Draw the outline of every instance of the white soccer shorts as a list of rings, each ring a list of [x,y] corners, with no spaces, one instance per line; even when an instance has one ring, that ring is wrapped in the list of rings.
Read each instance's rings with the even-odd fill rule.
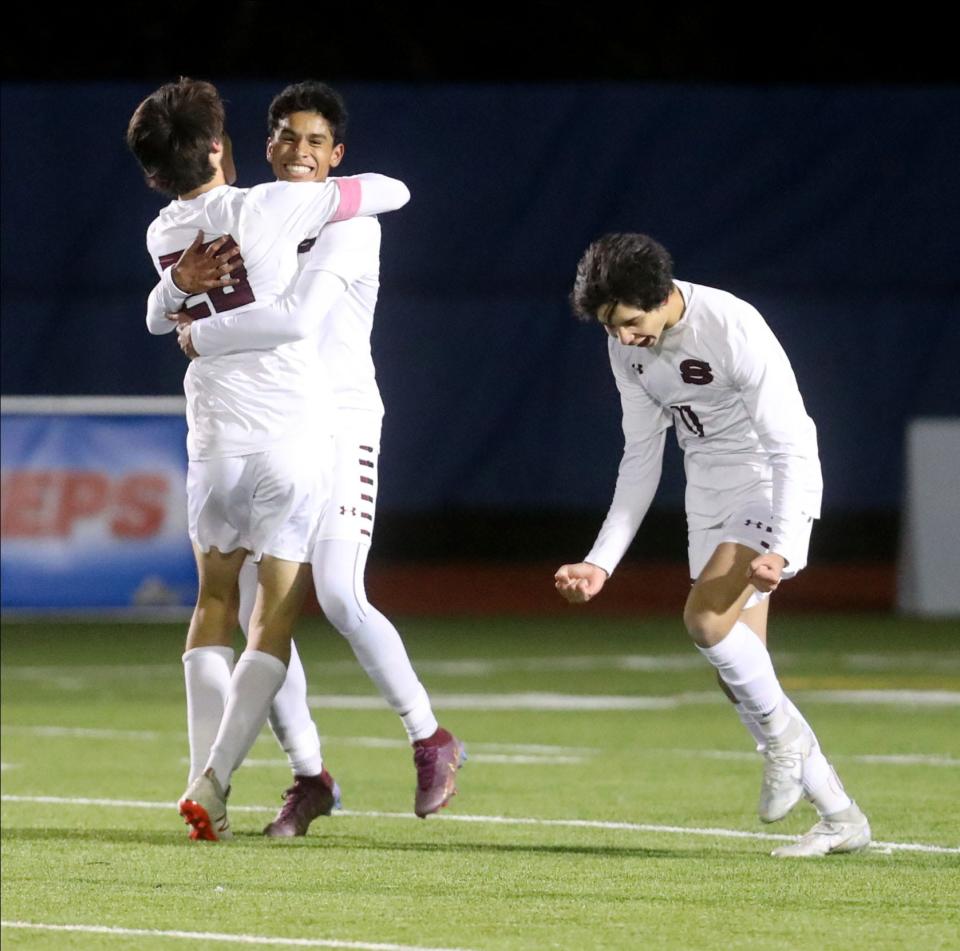
[[[703,530],[688,531],[688,559],[691,579],[697,579],[718,546],[725,541],[742,545],[761,554],[767,550],[765,543],[772,532],[770,503],[764,500],[746,503],[729,515],[719,524]],[[783,580],[790,579],[806,566],[813,519],[809,518],[806,524],[806,534],[795,550],[796,557],[785,566],[782,575]],[[769,596],[769,592],[754,592],[745,604],[745,609],[754,606]]]
[[[340,422],[335,440],[335,459],[330,500],[320,524],[317,536],[318,541],[329,540],[346,540],[369,547],[372,541],[378,486],[378,463],[381,427],[381,417],[374,412],[342,410],[339,414]]]
[[[309,561],[318,526],[328,502],[333,460],[332,439],[309,439],[300,444],[286,443],[258,453],[190,462],[187,479],[189,537],[205,552],[214,547],[225,553],[241,548],[250,551],[256,561],[264,554],[302,564]]]

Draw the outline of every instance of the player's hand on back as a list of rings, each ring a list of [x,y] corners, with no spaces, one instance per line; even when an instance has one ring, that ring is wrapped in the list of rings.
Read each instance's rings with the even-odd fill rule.
[[[748,577],[750,581],[758,591],[767,592],[775,590],[780,583],[783,569],[786,564],[785,558],[773,552],[760,555],[751,561],[748,571]]]
[[[555,573],[555,587],[563,598],[571,603],[584,603],[590,600],[600,592],[608,576],[605,570],[597,566],[585,562],[574,564],[564,565]]]
[[[191,324],[195,319],[188,313],[186,309],[185,309],[172,313],[168,313],[165,315],[167,320],[176,323],[181,326]]]
[[[200,357],[194,346],[191,337],[191,327],[192,321],[188,321],[180,324],[176,331],[180,348],[185,355],[191,359]]]
[[[230,239],[229,235],[222,236],[203,248],[203,231],[199,231],[191,245],[182,254],[173,268],[172,276],[175,283],[180,290],[192,295],[206,292],[215,288],[235,285],[240,282],[229,275],[243,265],[239,247],[233,245],[221,254],[219,252]]]

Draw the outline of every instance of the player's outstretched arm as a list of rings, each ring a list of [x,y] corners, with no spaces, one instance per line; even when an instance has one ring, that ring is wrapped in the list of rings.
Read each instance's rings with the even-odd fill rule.
[[[603,587],[608,576],[605,570],[595,565],[585,562],[574,564],[563,565],[555,574],[555,587],[563,598],[571,603],[585,603],[597,595]]]
[[[354,176],[342,177],[335,180],[340,190],[340,205],[332,220],[338,221],[357,216],[371,216],[396,210],[407,204],[410,199],[409,189],[402,181],[376,173],[364,173]]]
[[[208,318],[180,330],[180,346],[188,356],[213,356],[249,350],[271,349],[277,346],[305,339],[318,331],[327,314],[347,290],[347,284],[341,277],[328,271],[307,269],[298,280],[294,294],[285,297],[266,307]]]
[[[370,217],[358,217],[328,229],[322,230],[313,248],[307,256],[301,274],[292,289],[283,297],[266,307],[208,318],[194,327],[194,344],[200,355],[211,356],[256,349],[268,349],[314,335],[346,290],[376,265],[380,243],[380,226]]]

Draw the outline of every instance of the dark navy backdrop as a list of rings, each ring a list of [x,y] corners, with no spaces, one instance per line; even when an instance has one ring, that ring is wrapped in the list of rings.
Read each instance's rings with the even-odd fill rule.
[[[605,230],[646,230],[672,249],[679,277],[732,290],[759,306],[786,347],[820,432],[828,511],[894,508],[900,503],[903,429],[911,416],[959,413],[960,291],[958,275],[960,98],[958,89],[725,88],[615,84],[542,85],[340,85],[352,113],[345,171],[379,170],[408,182],[414,198],[403,212],[384,218],[383,283],[374,347],[386,406],[384,510],[605,508],[620,450],[619,415],[600,330],[574,322],[565,300],[581,249]],[[7,84],[2,88],[3,394],[177,394],[184,365],[173,340],[150,338],[142,325],[143,300],[155,277],[143,247],[143,231],[163,201],[145,188],[122,140],[128,115],[152,85],[130,84]],[[267,180],[265,110],[279,84],[222,83],[243,185]],[[679,472],[673,465],[661,503],[680,504]]]

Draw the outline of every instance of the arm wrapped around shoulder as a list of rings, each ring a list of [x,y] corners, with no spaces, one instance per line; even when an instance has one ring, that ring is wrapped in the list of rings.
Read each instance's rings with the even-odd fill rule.
[[[188,295],[177,287],[172,278],[172,268],[167,268],[162,273],[159,281],[152,290],[147,300],[146,324],[149,332],[155,335],[171,333],[178,324],[167,316],[179,311],[187,299]]]
[[[360,215],[366,216],[389,212],[403,207],[410,199],[410,191],[404,183],[396,179],[376,173],[365,173],[355,176],[340,178],[336,180],[340,190],[340,205],[332,221],[341,221]]]
[[[279,300],[269,307],[239,311],[195,322],[192,328],[192,343],[199,356],[214,356],[248,350],[263,350],[304,339],[316,333],[334,304],[345,293],[347,284],[340,277],[327,271],[304,271],[296,286],[296,293]]]

